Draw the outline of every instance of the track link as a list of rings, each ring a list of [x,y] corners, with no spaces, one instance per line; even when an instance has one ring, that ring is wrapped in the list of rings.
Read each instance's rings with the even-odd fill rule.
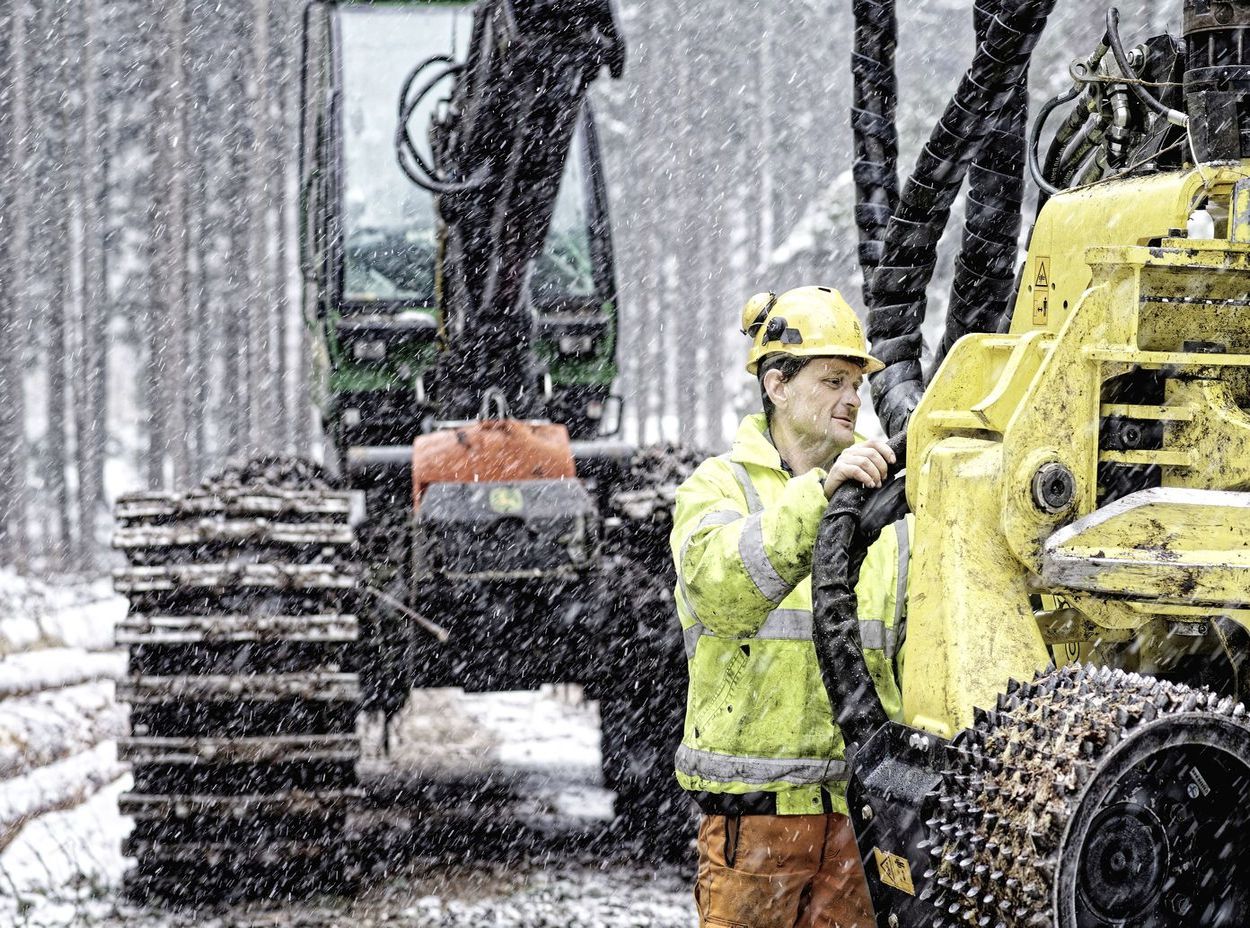
[[[355,771],[360,749],[355,727],[361,692],[351,653],[358,638],[352,495],[327,488],[297,467],[268,465],[236,471],[187,493],[145,493],[124,497],[117,503],[115,546],[126,552],[128,567],[115,572],[115,589],[131,598],[129,614],[117,629],[117,642],[128,647],[128,676],[118,689],[119,699],[131,705],[131,733],[119,743],[119,756],[132,764],[135,787],[121,798],[121,810],[136,822],[124,850],[138,862],[126,881],[130,896],[200,903],[350,889],[357,876],[346,842],[346,816],[360,795]]]
[[[1247,857],[1245,794],[1250,782],[1250,726],[1243,705],[1203,691],[1117,670],[1081,666],[1052,671],[1027,684],[1013,684],[992,711],[978,710],[974,725],[953,742],[934,816],[927,824],[932,869],[925,875],[936,928],[1103,928],[1130,924],[1147,928],[1242,925],[1247,912],[1246,892],[1235,889]]]

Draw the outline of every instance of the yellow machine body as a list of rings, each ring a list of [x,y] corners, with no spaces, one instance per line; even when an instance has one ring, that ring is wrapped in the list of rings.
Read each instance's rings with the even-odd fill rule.
[[[972,723],[974,706],[990,707],[1010,679],[1027,679],[1054,660],[1106,660],[1150,672],[1173,651],[1212,637],[1218,621],[1250,623],[1250,190],[1250,162],[1111,181],[1056,196],[1046,204],[1035,226],[1008,334],[972,334],[955,344],[910,420],[907,493],[916,521],[903,686],[905,722],[948,738]],[[1158,484],[1104,503],[1099,465],[1158,466]],[[1144,372],[1157,372],[1155,403],[1125,401],[1123,385]],[[1108,423],[1155,436],[1142,447],[1104,447]],[[1185,232],[1196,209],[1214,225],[1214,238],[1189,237]]]

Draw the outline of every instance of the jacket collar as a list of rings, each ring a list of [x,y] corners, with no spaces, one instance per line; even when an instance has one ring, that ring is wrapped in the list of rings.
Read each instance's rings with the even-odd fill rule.
[[[730,460],[734,462],[759,466],[783,472],[780,456],[767,433],[766,419],[763,412],[747,416],[741,421],[730,450]]]

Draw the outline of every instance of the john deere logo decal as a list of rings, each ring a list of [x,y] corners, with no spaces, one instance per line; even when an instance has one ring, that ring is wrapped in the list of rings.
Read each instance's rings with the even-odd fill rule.
[[[492,510],[501,514],[512,514],[521,512],[524,507],[524,499],[520,490],[512,487],[497,487],[490,490],[489,503]]]

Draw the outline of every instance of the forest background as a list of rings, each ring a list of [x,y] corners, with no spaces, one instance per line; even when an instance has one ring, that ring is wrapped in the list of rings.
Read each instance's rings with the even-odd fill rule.
[[[320,435],[310,401],[304,325],[300,313],[296,218],[301,0],[0,0],[0,564],[36,573],[91,573],[107,560],[110,501],[121,491],[192,484],[230,458],[262,452],[317,455]],[[621,299],[620,391],[625,401],[624,438],[645,443],[680,440],[717,451],[726,445],[738,417],[759,404],[742,364],[745,344],[737,330],[739,309],[750,293],[817,282],[836,286],[857,302],[850,127],[851,4],[842,0],[621,0],[620,13],[630,53],[624,79],[598,81],[594,93],[607,160]],[[972,54],[972,0],[913,0],[898,9],[901,159],[904,177]],[[1104,8],[1081,0],[1059,0],[1030,75],[1034,105],[1065,86],[1066,64],[1098,43]],[[1121,6],[1127,41],[1180,27],[1180,0],[1141,0]],[[930,295],[928,333],[942,328],[957,222],[951,223]]]

